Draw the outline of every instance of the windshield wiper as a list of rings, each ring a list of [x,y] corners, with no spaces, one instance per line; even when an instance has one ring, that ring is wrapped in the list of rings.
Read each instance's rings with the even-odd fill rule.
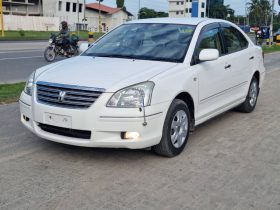
[[[135,56],[130,55],[126,55],[112,54],[88,54],[88,56],[98,57],[102,57],[115,58],[125,58],[132,59],[136,59]]]

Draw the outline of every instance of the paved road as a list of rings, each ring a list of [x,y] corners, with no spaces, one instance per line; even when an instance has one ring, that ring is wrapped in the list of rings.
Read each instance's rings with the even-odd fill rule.
[[[34,42],[0,42],[0,83],[12,83],[21,81],[25,81],[30,74],[35,70],[40,67],[44,66],[48,64],[43,57],[43,53],[44,49],[48,46],[48,42],[40,42],[36,41]],[[61,58],[57,59],[61,61]]]
[[[10,42],[0,42],[0,83],[11,83],[21,81],[25,81],[32,72],[38,68],[48,64],[43,57],[43,51],[48,44],[47,42],[20,42],[16,43]],[[275,70],[279,69],[280,65],[280,53],[266,55],[265,62],[266,67],[270,70]],[[59,57],[58,60],[62,60]]]
[[[17,104],[0,106],[0,210],[19,209],[47,209],[68,209],[129,210],[157,209],[164,210],[232,210],[280,210],[280,115],[280,71],[269,70],[260,97],[256,111],[250,114],[244,114],[230,111],[198,127],[189,140],[186,150],[178,157],[171,159],[159,157],[146,150],[103,149],[83,148],[64,145],[40,139],[23,128],[19,121],[19,112]]]

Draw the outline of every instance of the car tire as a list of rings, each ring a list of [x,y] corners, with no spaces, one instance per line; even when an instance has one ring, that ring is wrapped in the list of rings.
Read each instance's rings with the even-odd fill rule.
[[[256,79],[255,75],[251,81],[246,99],[241,105],[237,107],[237,110],[244,113],[249,113],[253,112],[256,106],[258,98],[259,92],[259,86],[257,78]]]
[[[163,128],[162,138],[159,144],[152,148],[155,153],[162,156],[169,157],[173,157],[179,155],[184,149],[188,139],[190,131],[190,114],[189,109],[187,105],[183,100],[175,99],[172,103],[167,113]]]

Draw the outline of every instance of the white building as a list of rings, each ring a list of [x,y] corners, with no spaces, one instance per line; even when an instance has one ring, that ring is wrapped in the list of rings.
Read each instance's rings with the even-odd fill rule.
[[[90,4],[87,4],[86,7],[85,14],[85,18],[87,21],[87,29],[91,31],[98,31],[99,21],[99,8],[101,12],[101,20],[102,32],[107,32],[120,25],[132,19],[133,15],[129,12],[120,8],[114,8],[106,6],[102,4],[100,4],[100,8],[98,3],[94,3]]]
[[[169,17],[202,17],[202,18],[206,16],[206,0],[169,0]]]
[[[9,15],[28,16],[41,16],[42,14],[42,0],[3,0],[3,14],[5,15]]]
[[[70,29],[74,30],[78,27],[81,29],[84,25],[85,24],[84,20],[85,16],[85,0],[43,0],[42,9],[43,7],[43,16],[50,17],[58,17],[60,21],[67,21],[70,27]]]
[[[73,31],[77,29],[83,30],[98,31],[99,21],[99,9],[101,12],[101,18],[102,32],[106,32],[134,18],[134,16],[129,12],[120,8],[113,8],[100,4],[100,9],[98,3],[85,4],[86,0],[4,0],[3,4],[5,23],[5,30],[23,30],[46,31],[55,31],[59,30],[59,23],[62,21],[67,21],[71,30]]]
[[[68,22],[71,30],[76,30],[77,26],[81,29],[85,22],[85,0],[3,0],[3,8],[6,22],[5,27],[6,30],[59,30],[59,23],[64,20]],[[41,17],[34,17],[39,16]]]

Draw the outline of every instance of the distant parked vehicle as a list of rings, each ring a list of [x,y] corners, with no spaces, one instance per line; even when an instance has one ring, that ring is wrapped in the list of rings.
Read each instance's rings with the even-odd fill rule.
[[[279,34],[280,36],[280,28],[273,34],[273,38],[275,42],[276,40],[276,38]]]
[[[45,60],[49,62],[50,62],[54,61],[57,56],[61,56],[69,58],[75,56],[79,54],[79,48],[78,44],[79,40],[79,37],[75,35],[72,35],[70,39],[68,40],[68,44],[65,46],[64,42],[63,44],[63,39],[55,34],[51,34],[51,36],[49,40],[49,46],[45,49],[44,56]]]

